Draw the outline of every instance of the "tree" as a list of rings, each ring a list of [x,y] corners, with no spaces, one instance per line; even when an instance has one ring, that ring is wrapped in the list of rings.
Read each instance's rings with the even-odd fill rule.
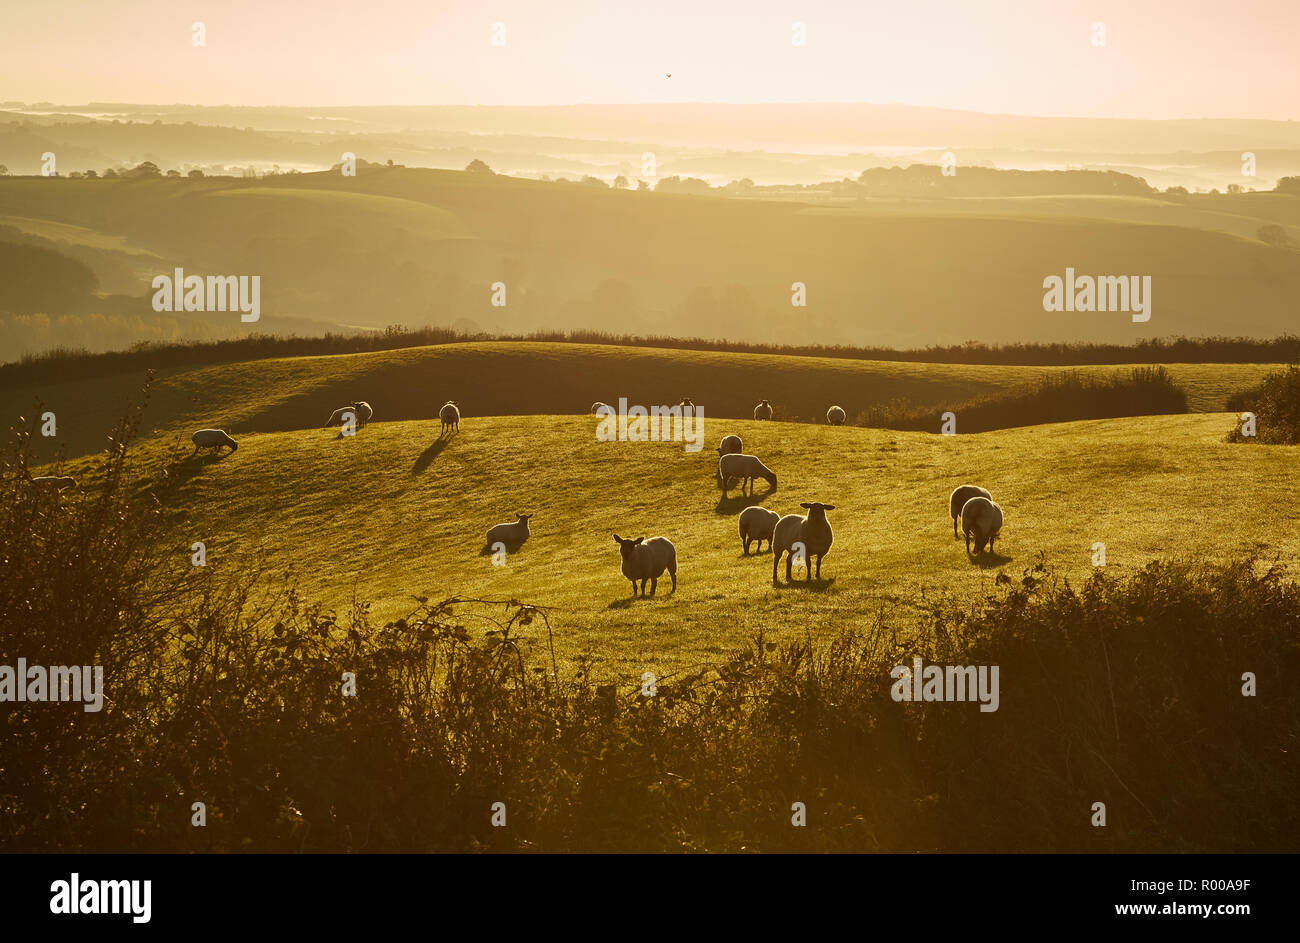
[[[494,172],[486,163],[479,159],[474,159],[466,166],[465,170],[472,173],[493,174]]]
[[[618,175],[615,179],[613,184],[613,188],[619,190],[628,189],[630,185],[628,178],[622,175]]]
[[[1300,176],[1290,176],[1280,178],[1275,187],[1275,192],[1281,193],[1300,194]]]
[[[85,177],[89,179],[95,179],[100,177],[96,170],[90,169],[85,172]]]
[[[9,169],[4,165],[0,164],[0,176],[6,176],[10,174]]]
[[[166,177],[173,177],[178,178],[181,176],[179,171],[175,169],[169,169],[166,173]]]
[[[1296,247],[1283,227],[1276,224],[1268,224],[1260,228],[1257,233],[1257,238],[1266,244],[1281,249],[1290,249]]]
[[[608,188],[608,186],[603,180],[591,175],[584,175],[580,182],[585,185],[598,187],[601,188]]]
[[[647,181],[643,179],[639,179],[637,185],[637,191],[648,191],[651,189]]]
[[[202,179],[205,175],[202,170],[195,168],[188,172],[187,176],[192,179]]]

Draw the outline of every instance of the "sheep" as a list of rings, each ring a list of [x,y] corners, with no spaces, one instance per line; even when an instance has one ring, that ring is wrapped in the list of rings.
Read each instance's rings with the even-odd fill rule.
[[[967,553],[971,555],[971,538],[975,537],[975,555],[982,553],[986,542],[990,553],[994,553],[993,542],[999,536],[1003,520],[1002,508],[988,498],[983,496],[971,498],[963,505],[961,513],[961,526],[965,536]]]
[[[516,549],[520,546],[530,537],[529,520],[533,515],[516,512],[516,522],[508,522],[495,525],[487,531],[486,540],[487,547],[491,547],[497,543],[502,543],[509,549]]]
[[[771,420],[773,416],[773,409],[769,400],[764,399],[754,408],[753,415],[754,420]]]
[[[671,576],[673,593],[677,585],[677,564],[675,546],[666,538],[659,536],[647,540],[643,537],[632,539],[625,539],[614,533],[614,541],[619,544],[622,562],[621,571],[633,584],[633,596],[637,596],[637,585],[640,580],[640,596],[646,596],[645,585],[648,579],[650,583],[649,595],[655,595],[658,578],[666,569]]]
[[[695,414],[695,405],[689,397],[683,397],[678,405],[682,408],[682,414],[684,418],[689,417],[693,417]]]
[[[348,415],[351,414],[354,425],[360,427],[368,423],[373,414],[373,410],[367,402],[360,401],[335,410],[322,428],[328,428],[332,426],[346,424]]]
[[[745,509],[739,516],[738,526],[744,554],[748,555],[751,541],[757,540],[758,544],[756,552],[762,553],[762,541],[768,540],[770,552],[774,529],[779,519],[778,514],[760,506],[752,506]]]
[[[837,405],[834,405],[828,409],[826,416],[828,423],[835,426],[839,426],[844,424],[846,420],[846,414],[843,408]]]
[[[724,495],[728,488],[728,479],[741,478],[742,494],[744,494],[746,485],[749,485],[749,494],[753,493],[754,482],[758,477],[768,481],[771,491],[777,488],[777,476],[753,454],[723,454],[719,461],[718,476],[722,483]]]
[[[719,456],[730,454],[738,454],[743,453],[743,444],[740,436],[731,433],[723,438],[716,450]]]
[[[605,414],[613,413],[615,409],[602,402],[598,401],[593,403],[590,410],[590,415],[596,415],[602,411],[609,411]]]
[[[39,496],[53,496],[57,499],[62,490],[77,487],[76,480],[69,476],[38,476],[25,482],[25,493],[30,498],[35,498]]]
[[[237,444],[224,430],[214,429],[202,429],[192,434],[192,441],[196,447],[193,454],[197,454],[201,448],[210,448],[219,454],[222,447],[229,446],[231,454],[238,448]]]
[[[830,550],[833,540],[832,528],[826,516],[827,511],[835,510],[835,506],[816,502],[806,502],[799,505],[809,511],[806,518],[796,514],[782,516],[775,525],[770,546],[773,553],[773,583],[778,583],[778,566],[782,553],[786,554],[786,582],[791,581],[793,560],[796,552],[796,544],[802,544],[802,557],[806,572],[806,580],[811,581],[813,574],[812,557],[816,557],[816,577],[820,581],[820,566],[823,556]]]
[[[964,485],[956,488],[951,492],[949,507],[953,525],[954,539],[959,539],[958,526],[958,520],[961,515],[962,508],[967,501],[975,497],[983,497],[991,500],[991,493],[982,487],[971,485]]]
[[[457,401],[448,401],[440,410],[441,432],[446,433],[449,428],[458,432],[459,428],[460,416],[459,405]]]

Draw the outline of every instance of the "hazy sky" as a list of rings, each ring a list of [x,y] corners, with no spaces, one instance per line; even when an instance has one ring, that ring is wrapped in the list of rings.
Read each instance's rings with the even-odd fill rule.
[[[1295,43],[1300,34],[1300,0],[786,0],[621,2],[617,0],[363,0],[39,0],[4,0],[0,20],[0,99],[80,104],[90,101],[261,105],[513,104],[850,101],[911,104],[1019,114],[1163,118],[1212,117],[1300,119],[1300,88]],[[192,45],[191,23],[206,25],[206,47]],[[807,26],[807,46],[791,43],[796,21]],[[491,46],[493,23],[505,24],[505,46]],[[1106,46],[1093,46],[1093,23],[1105,24]]]

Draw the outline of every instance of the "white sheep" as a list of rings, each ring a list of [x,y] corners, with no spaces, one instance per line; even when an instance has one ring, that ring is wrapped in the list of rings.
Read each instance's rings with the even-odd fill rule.
[[[614,533],[614,541],[619,544],[622,562],[621,573],[632,582],[633,596],[637,596],[637,586],[640,581],[640,595],[645,596],[645,583],[650,582],[649,595],[654,596],[658,578],[666,569],[672,577],[672,591],[675,592],[677,583],[677,564],[675,546],[666,538],[659,536],[647,540],[643,537],[632,539],[625,539]]]
[[[237,443],[223,430],[215,429],[202,429],[195,432],[191,437],[195,447],[194,455],[198,453],[201,448],[212,448],[216,453],[220,453],[221,448],[228,446],[232,454],[238,447]]]
[[[738,526],[744,554],[748,555],[751,541],[757,541],[756,552],[761,553],[764,539],[768,542],[770,552],[774,529],[779,519],[778,514],[760,506],[755,505],[747,508],[739,515]]]
[[[716,450],[719,456],[727,454],[738,454],[743,453],[743,444],[740,436],[731,433],[723,438]]]
[[[450,428],[459,431],[460,413],[457,401],[448,401],[440,410],[441,430],[443,434]]]
[[[373,414],[373,410],[366,401],[355,402],[348,406],[337,409],[332,413],[323,428],[328,428],[332,426],[345,424],[349,413],[351,415],[355,426],[362,427],[368,423]]]
[[[971,554],[971,539],[975,538],[975,555],[981,554],[986,543],[990,553],[994,553],[993,544],[999,534],[1004,519],[1001,507],[986,497],[973,497],[963,505],[961,513],[961,526],[965,536],[967,553]]]
[[[764,399],[754,408],[753,415],[754,420],[771,420],[773,416],[773,409],[769,400]]]
[[[839,426],[844,424],[846,420],[846,414],[843,408],[837,405],[834,405],[828,409],[826,416],[828,423],[835,426]]]
[[[718,474],[725,494],[728,488],[728,480],[735,478],[741,479],[742,493],[743,495],[747,484],[751,495],[756,478],[762,478],[768,481],[771,491],[777,488],[777,475],[754,455],[730,453],[722,455],[719,461]]]
[[[606,411],[607,415],[614,412],[614,409],[603,402],[598,401],[593,403],[590,410],[590,415],[595,415],[602,411]]]
[[[694,416],[696,408],[692,400],[688,397],[683,397],[678,405],[682,408],[682,414],[684,418]]]
[[[959,539],[958,526],[958,521],[961,515],[962,508],[967,501],[975,497],[983,497],[991,500],[991,493],[982,487],[971,485],[962,485],[953,490],[950,496],[949,509],[953,524],[954,539]]]
[[[806,518],[796,514],[785,515],[779,519],[774,529],[771,545],[773,556],[773,583],[778,583],[778,566],[782,553],[786,554],[787,583],[791,580],[793,561],[796,553],[800,553],[806,572],[806,580],[811,581],[813,574],[812,557],[816,557],[816,578],[820,580],[820,566],[823,556],[830,550],[833,540],[832,529],[825,512],[834,510],[836,506],[815,502],[806,502],[799,505],[809,511]]]
[[[502,543],[509,549],[516,549],[520,546],[530,537],[529,519],[534,515],[530,514],[516,513],[516,522],[508,522],[495,525],[487,531],[486,540],[487,546],[491,547],[497,543]]]
[[[25,492],[28,498],[35,498],[39,496],[53,496],[57,499],[62,490],[76,487],[76,480],[69,476],[37,476],[25,482]]]

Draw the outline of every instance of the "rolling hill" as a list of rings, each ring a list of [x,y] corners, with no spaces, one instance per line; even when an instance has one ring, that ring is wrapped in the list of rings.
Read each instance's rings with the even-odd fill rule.
[[[282,358],[159,371],[142,431],[187,441],[192,429],[215,425],[236,434],[316,429],[338,405],[362,398],[373,404],[378,422],[429,419],[447,399],[458,399],[466,416],[586,413],[593,401],[669,404],[690,395],[710,418],[749,418],[758,399],[769,398],[778,406],[777,418],[823,421],[828,405],[842,404],[852,421],[860,411],[899,399],[934,408],[937,415],[980,395],[1016,387],[1046,373],[1072,369],[1109,374],[1128,369],[1122,365],[1073,368],[915,363],[560,343],[486,342],[442,345],[358,354]],[[69,458],[96,452],[104,446],[104,434],[138,397],[146,379],[142,371],[0,390],[0,407],[11,420],[32,414],[36,401],[58,416],[58,437],[33,440],[34,460],[51,461],[61,447]],[[1174,364],[1167,367],[1174,381],[1189,392],[1189,409],[1202,412],[1223,410],[1228,396],[1255,385],[1277,366],[1264,364]]]

